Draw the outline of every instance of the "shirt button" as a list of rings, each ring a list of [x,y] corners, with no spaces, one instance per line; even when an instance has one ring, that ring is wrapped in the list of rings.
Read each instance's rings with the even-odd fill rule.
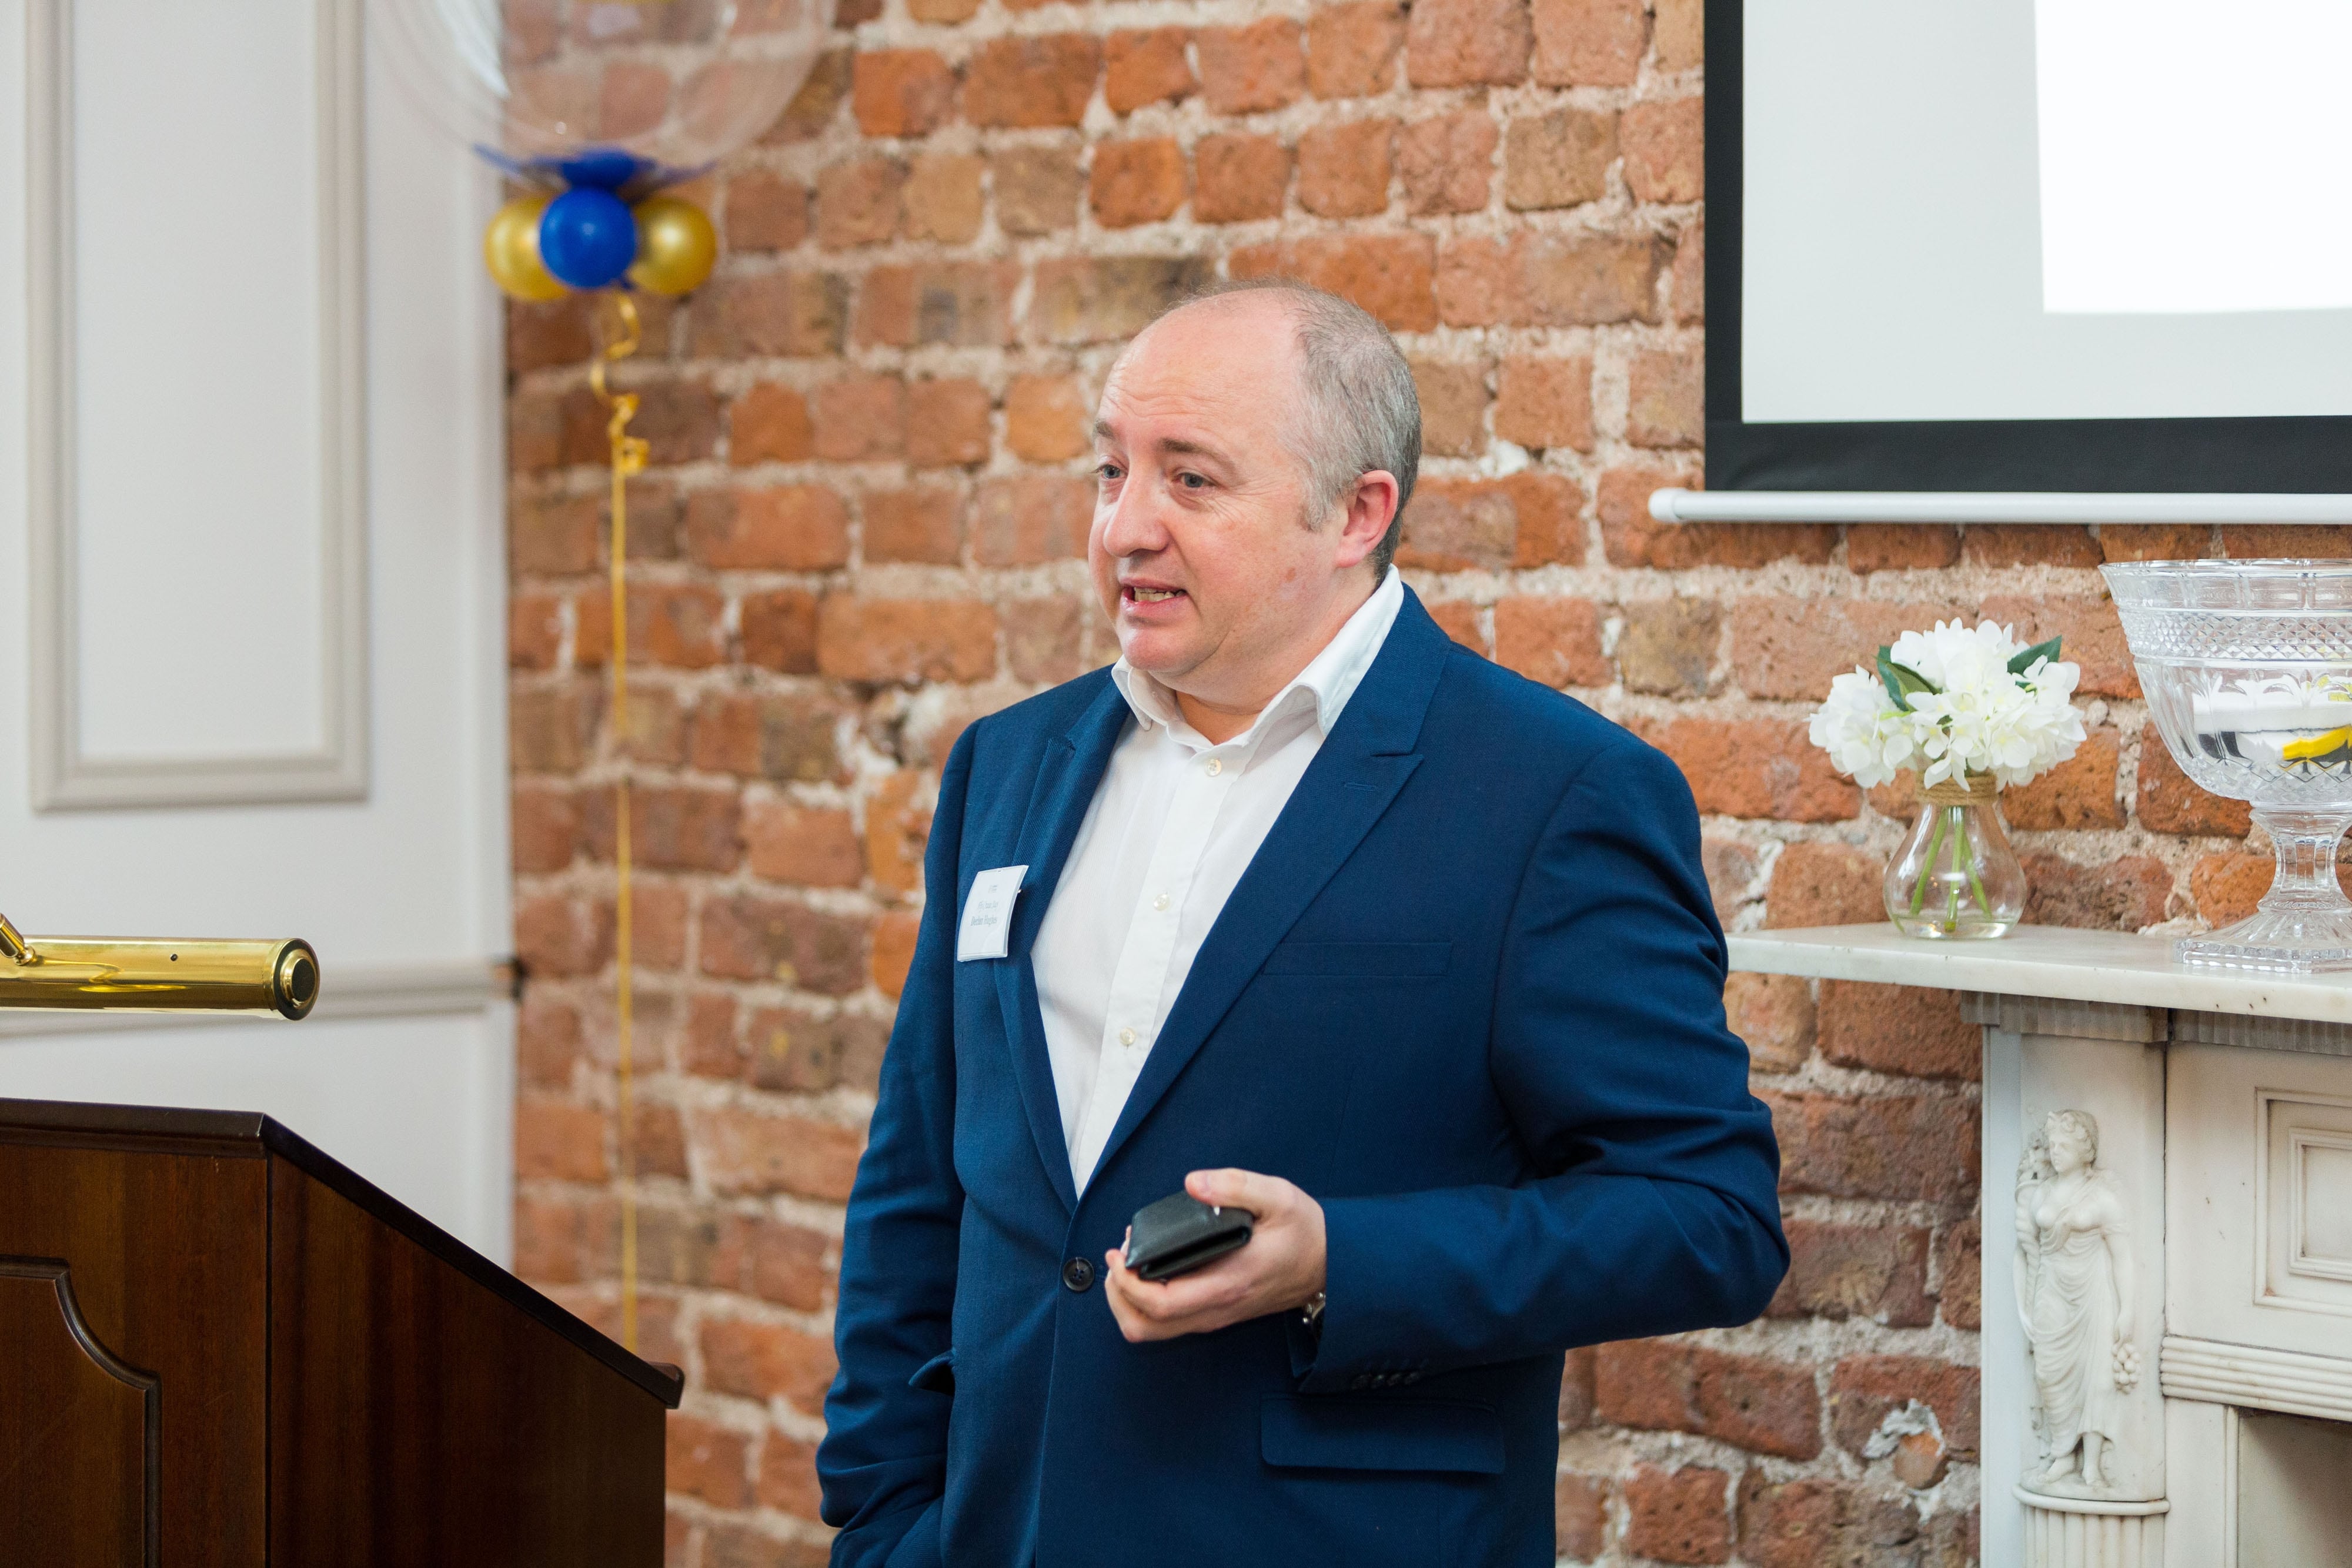
[[[1137,1032],[1132,1027],[1121,1029],[1118,1037],[1119,1042],[1124,1046],[1133,1046],[1138,1039]]]
[[[1166,893],[1159,894],[1154,899],[1152,907],[1157,911],[1165,911],[1170,905],[1170,897]]]
[[[1222,758],[1212,757],[1206,760],[1206,771],[1210,776],[1214,777],[1222,773]]]
[[[1072,1258],[1066,1261],[1061,1272],[1062,1282],[1066,1289],[1075,1293],[1083,1293],[1091,1288],[1095,1276],[1094,1266],[1085,1258]]]

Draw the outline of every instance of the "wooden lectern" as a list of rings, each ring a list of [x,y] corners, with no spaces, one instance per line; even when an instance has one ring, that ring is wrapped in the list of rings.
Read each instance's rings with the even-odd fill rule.
[[[643,1362],[289,1132],[260,1114],[0,1101],[0,1563],[77,1568],[457,1564],[658,1566],[664,1552],[664,1419],[682,1392],[677,1369]]]

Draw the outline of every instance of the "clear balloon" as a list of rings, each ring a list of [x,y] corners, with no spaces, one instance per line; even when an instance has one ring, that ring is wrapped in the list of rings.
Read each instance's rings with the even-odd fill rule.
[[[834,0],[369,0],[367,14],[394,73],[433,120],[510,172],[542,184],[591,184],[635,194],[698,171],[766,131],[803,83],[822,47]]]

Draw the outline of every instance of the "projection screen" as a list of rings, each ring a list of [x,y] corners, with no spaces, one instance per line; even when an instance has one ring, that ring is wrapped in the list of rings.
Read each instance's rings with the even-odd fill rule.
[[[1961,5],[1890,5],[1883,0],[1709,0],[1707,481],[1710,489],[2013,490],[2335,492],[2352,486],[2352,99],[2339,80],[2352,52],[2352,6],[2340,0],[2266,0],[2220,10],[2179,0],[1975,0]]]

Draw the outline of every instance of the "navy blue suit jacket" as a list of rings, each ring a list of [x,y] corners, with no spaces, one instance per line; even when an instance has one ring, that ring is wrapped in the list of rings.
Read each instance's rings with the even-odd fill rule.
[[[1548,1565],[1552,1563],[1557,1401],[1566,1348],[1748,1320],[1761,1312],[1784,1271],[1773,1135],[1722,1009],[1726,951],[1700,866],[1698,821],[1685,780],[1663,755],[1586,708],[1456,647],[1410,594],[1390,636],[1210,932],[1085,1193],[1074,1193],[1029,952],[1081,821],[1129,711],[1100,671],[974,724],[946,763],[927,857],[927,905],[846,1219],[837,1311],[838,1373],[818,1463],[837,1568],[997,1568]],[[1116,1247],[1133,1211],[1218,1166],[1287,1177],[1325,1207],[1328,1303],[1318,1339],[1287,1312],[1163,1343],[1127,1343],[1097,1283],[1069,1289],[1064,1264]],[[958,914],[978,872],[1026,862],[1006,958],[956,962]]]

